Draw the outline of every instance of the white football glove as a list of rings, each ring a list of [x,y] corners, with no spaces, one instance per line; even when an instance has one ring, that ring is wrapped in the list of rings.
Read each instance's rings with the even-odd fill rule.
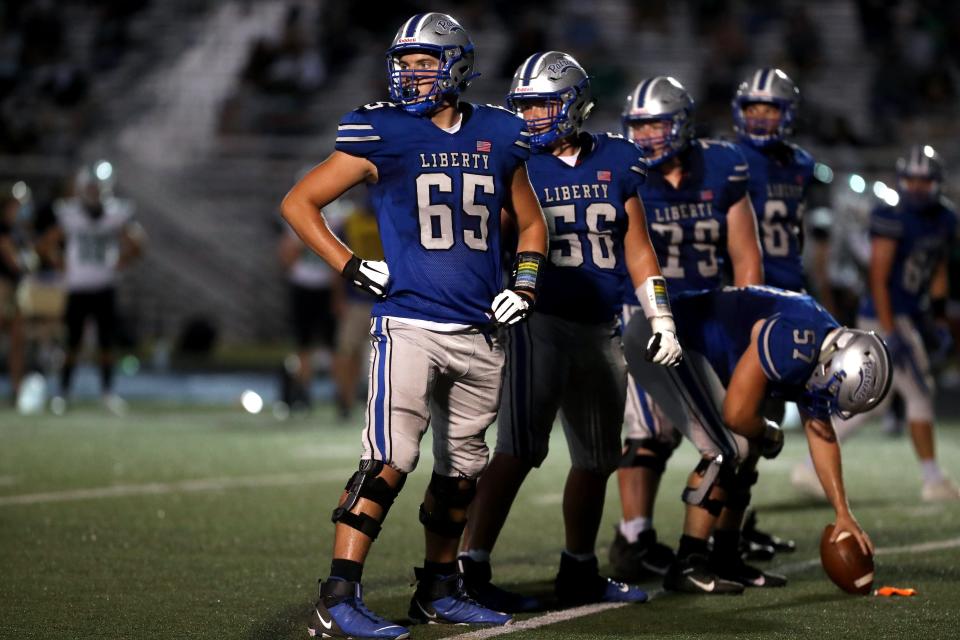
[[[682,350],[678,341],[675,324],[671,316],[658,316],[649,319],[653,334],[647,345],[646,360],[666,366],[676,366],[682,360]]]
[[[342,275],[356,287],[369,293],[380,299],[385,299],[390,275],[387,263],[383,261],[376,261],[362,260],[355,255],[348,261],[343,270]]]
[[[491,316],[496,323],[509,326],[518,323],[529,315],[531,306],[528,298],[515,292],[510,289],[503,289],[494,299],[491,305]]]

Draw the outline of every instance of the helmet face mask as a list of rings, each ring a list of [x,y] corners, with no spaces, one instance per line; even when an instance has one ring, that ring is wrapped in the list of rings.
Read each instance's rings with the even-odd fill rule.
[[[843,419],[871,410],[885,398],[892,381],[892,371],[890,359],[885,344],[876,333],[853,329],[839,328],[832,331],[822,343],[817,366],[807,383],[803,399],[805,405],[819,415],[836,415]]]
[[[429,115],[448,99],[456,100],[478,74],[474,73],[474,52],[473,45],[464,29],[449,15],[438,13],[429,13],[411,17],[399,29],[386,55],[388,87],[391,100],[412,114],[424,116]]]
[[[509,108],[525,119],[531,146],[537,149],[546,149],[558,141],[577,133],[592,111],[594,104],[589,78],[585,71],[573,57],[561,52],[551,51],[532,55],[520,65],[514,75],[506,101]]]
[[[791,79],[782,70],[770,68],[758,69],[750,78],[740,84],[732,102],[732,108],[735,132],[741,141],[757,148],[763,148],[782,141],[792,133],[799,101],[799,91]],[[761,118],[748,112],[751,106],[760,104],[771,105],[779,110],[779,119],[774,127],[759,121]],[[773,119],[764,115],[762,119]]]
[[[621,120],[625,137],[635,142],[644,154],[649,166],[656,166],[677,155],[687,147],[692,136],[692,116],[694,102],[684,87],[673,77],[659,76],[641,81],[627,98],[621,114]],[[664,122],[669,123],[658,133],[654,131],[652,136],[635,137],[635,129],[651,122]]]

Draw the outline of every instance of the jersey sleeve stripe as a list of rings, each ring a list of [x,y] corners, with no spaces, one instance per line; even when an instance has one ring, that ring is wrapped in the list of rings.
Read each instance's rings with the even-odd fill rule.
[[[742,164],[744,165],[735,165],[734,168],[735,171],[744,171],[748,170],[749,166],[746,164]]]
[[[338,131],[355,130],[373,130],[373,125],[367,124],[342,124],[338,126]]]
[[[530,149],[530,145],[527,143],[523,142],[519,140],[517,140],[513,143],[516,145],[527,149]]]
[[[734,176],[730,176],[728,177],[728,181],[734,182],[739,181],[745,181],[749,178],[746,176],[741,175],[737,176],[736,175]]]
[[[773,380],[780,380],[781,376],[773,363],[773,358],[770,349],[770,336],[772,329],[780,319],[775,317],[766,322],[761,332],[760,339],[760,347],[759,352],[761,365],[766,375]]]
[[[647,173],[645,170],[637,166],[630,166],[630,170],[637,173],[645,176]]]
[[[356,142],[377,141],[382,140],[380,136],[375,135],[373,136],[340,136],[335,139],[336,142]]]
[[[532,134],[530,132],[526,131],[521,131],[519,132],[521,136],[530,137]]]

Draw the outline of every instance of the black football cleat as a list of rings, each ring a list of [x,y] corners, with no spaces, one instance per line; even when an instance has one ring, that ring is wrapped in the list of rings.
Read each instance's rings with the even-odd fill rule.
[[[581,562],[562,553],[560,567],[554,583],[556,596],[562,608],[602,602],[642,603],[647,601],[649,595],[637,586],[613,580],[599,575],[597,558]]]
[[[760,530],[756,528],[757,520],[756,511],[750,510],[748,513],[742,530],[741,539],[756,545],[772,547],[776,553],[793,553],[796,549],[796,544],[793,540],[781,538],[777,536]]]
[[[711,561],[710,567],[720,578],[738,583],[746,587],[765,588],[775,588],[787,586],[787,581],[786,577],[778,574],[766,572],[745,563],[742,559],[736,557],[732,558],[716,559]]]
[[[710,569],[707,557],[699,554],[692,554],[676,561],[664,577],[663,585],[665,590],[685,593],[715,595],[732,595],[743,594],[744,588],[742,583],[721,578]]]
[[[675,560],[675,554],[671,548],[657,541],[656,531],[651,529],[641,533],[635,543],[629,543],[620,531],[619,527],[615,527],[615,537],[609,548],[609,559],[617,578],[628,581],[637,581],[654,576],[664,576]]]

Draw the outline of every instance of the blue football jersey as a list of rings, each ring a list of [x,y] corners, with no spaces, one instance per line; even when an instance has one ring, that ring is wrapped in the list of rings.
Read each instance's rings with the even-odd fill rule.
[[[763,371],[770,382],[769,390],[774,395],[793,400],[802,393],[817,364],[820,347],[828,333],[839,326],[834,318],[808,295],[764,286],[739,287],[725,287],[718,290],[681,294],[672,301],[680,341],[684,348],[701,353],[706,357],[722,382],[727,387],[737,362],[750,345],[753,327],[759,320],[763,322],[756,341]]]
[[[650,236],[671,296],[682,292],[719,288],[722,284],[722,276],[727,260],[727,214],[730,207],[747,195],[748,164],[737,146],[727,142],[701,139],[693,141],[681,157],[685,176],[675,189],[658,170],[651,170],[639,192],[645,207]],[[631,286],[624,288],[624,303],[636,305],[637,301]]]
[[[523,119],[500,107],[461,103],[462,120],[460,130],[451,134],[434,125],[428,118],[417,117],[388,102],[376,102],[346,114],[338,128],[336,150],[370,160],[377,167],[379,180],[368,187],[390,276],[388,297],[374,306],[373,315],[403,317],[437,322],[480,325],[489,321],[486,312],[502,286],[500,212],[509,198],[512,174],[528,158],[530,151]]]
[[[888,281],[888,287],[893,313],[900,315],[917,315],[928,308],[930,284],[937,265],[948,256],[957,231],[957,222],[954,208],[944,199],[937,203],[919,208],[903,201],[896,207],[880,206],[871,213],[870,233],[872,237],[885,237],[897,240],[897,247]],[[864,295],[861,305],[861,315],[872,318],[877,316],[871,295]]]
[[[748,144],[739,145],[749,165],[748,187],[752,204],[757,216],[763,257],[765,284],[793,291],[803,291],[806,286],[801,257],[805,192],[813,177],[814,162],[809,153],[794,145],[784,143],[760,150]]]
[[[635,197],[647,171],[636,145],[619,136],[583,133],[580,137],[581,150],[576,165],[572,167],[548,152],[534,152],[527,164],[530,179],[544,212],[550,233],[548,262],[541,275],[537,300],[537,312],[554,315],[577,322],[594,323],[610,321],[619,313],[622,301],[621,286],[626,274],[623,251],[623,239],[629,224],[624,204],[630,197]]]

